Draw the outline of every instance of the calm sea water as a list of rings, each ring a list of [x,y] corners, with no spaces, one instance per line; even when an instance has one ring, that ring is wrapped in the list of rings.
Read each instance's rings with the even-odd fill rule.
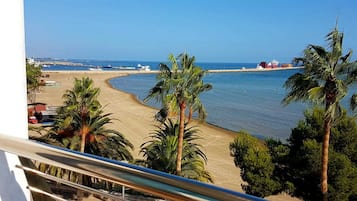
[[[298,120],[302,119],[305,106],[302,104],[294,103],[285,107],[281,105],[281,101],[285,95],[285,91],[282,86],[286,79],[291,75],[297,71],[290,70],[288,71],[249,73],[211,73],[206,76],[204,81],[213,85],[213,89],[201,95],[201,99],[205,106],[208,112],[207,122],[234,131],[245,130],[254,135],[264,137],[270,137],[282,139],[286,139],[290,134],[291,128],[295,127]],[[156,75],[131,75],[127,77],[116,78],[109,81],[114,87],[127,92],[135,94],[139,100],[143,100],[149,90],[156,82]],[[159,107],[159,105],[150,101],[149,105]]]
[[[286,93],[283,84],[287,78],[299,70],[284,70],[286,71],[262,72],[226,73],[211,73],[205,76],[204,81],[213,85],[213,89],[201,95],[201,99],[205,106],[208,112],[207,122],[221,127],[235,131],[244,130],[256,136],[278,138],[284,140],[291,134],[291,128],[295,127],[298,121],[303,118],[303,112],[306,106],[300,103],[294,103],[284,107],[281,102]],[[139,100],[143,100],[149,90],[156,82],[156,75],[152,74],[143,74],[139,75],[132,75],[125,77],[115,78],[109,81],[114,87],[129,93],[135,94]],[[116,61],[74,60],[88,65],[115,66],[135,66],[139,63],[143,65],[150,65],[152,69],[158,69],[159,62]],[[219,69],[252,68],[256,67],[256,63],[196,63],[206,69]],[[86,66],[81,67],[63,66],[51,66],[43,70],[89,70]],[[159,107],[159,105],[149,101],[149,105]]]

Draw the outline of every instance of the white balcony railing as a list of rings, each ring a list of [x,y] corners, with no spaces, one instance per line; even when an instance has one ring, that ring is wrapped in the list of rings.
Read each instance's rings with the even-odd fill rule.
[[[128,188],[151,195],[170,200],[230,200],[234,201],[241,200],[264,200],[264,199],[218,187],[213,185],[208,184],[145,168],[122,162],[112,160],[97,156],[60,148],[36,142],[29,140],[12,137],[5,135],[0,135],[0,150],[39,162],[48,164],[82,174],[108,181],[122,186]],[[95,189],[55,177],[41,172],[35,169],[18,164],[17,167],[22,169],[29,174],[35,174],[44,178],[50,180],[93,194],[115,200],[125,200],[124,191],[119,196],[115,196],[111,193]],[[35,188],[34,186],[27,186],[30,191],[41,193],[50,196],[54,196],[42,189]],[[59,197],[54,198],[58,200],[63,199]]]

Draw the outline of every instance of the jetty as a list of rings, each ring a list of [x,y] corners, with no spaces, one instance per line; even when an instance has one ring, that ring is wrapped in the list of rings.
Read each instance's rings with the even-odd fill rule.
[[[234,72],[259,72],[276,71],[289,70],[300,69],[305,68],[302,66],[298,66],[300,67],[286,67],[268,68],[250,68],[232,69],[218,69],[206,70],[210,73],[217,73]]]
[[[41,72],[46,73],[54,73],[58,72],[65,73],[76,73],[93,74],[91,73],[98,74],[102,74],[100,73],[107,74],[156,74],[160,72],[159,70],[152,70],[148,71],[140,70],[112,70],[92,71],[88,70],[88,71],[68,70],[63,71],[61,70],[44,70]],[[299,69],[303,69],[304,67],[302,66],[300,67],[288,67],[284,68],[280,67],[276,68],[251,68],[231,69],[215,69],[207,70],[208,73],[225,73],[254,72],[260,72],[279,71],[290,70]]]
[[[56,65],[71,66],[84,66],[84,64],[80,63],[65,61],[40,61],[36,62],[37,64],[42,65]]]

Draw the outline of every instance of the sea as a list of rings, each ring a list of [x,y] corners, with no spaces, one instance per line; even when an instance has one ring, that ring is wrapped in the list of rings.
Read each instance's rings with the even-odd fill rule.
[[[200,98],[206,108],[208,115],[206,121],[211,124],[234,131],[245,131],[260,138],[272,138],[284,141],[290,136],[292,128],[296,127],[298,121],[303,119],[303,114],[308,105],[298,102],[284,106],[281,102],[284,97],[287,93],[283,86],[288,77],[298,72],[298,68],[289,70],[262,72],[240,72],[218,73],[209,73],[205,77],[203,82],[213,84],[213,89],[207,92],[201,94]],[[123,77],[114,78],[109,81],[112,86],[118,89],[135,95],[139,101],[142,101],[149,91],[156,84],[156,74],[136,74]],[[49,70],[87,70],[92,66],[117,66],[134,67],[139,64],[144,65],[149,65],[152,70],[158,70],[160,62],[130,61],[111,61],[89,60],[68,60],[84,64],[84,66],[74,66],[52,65],[43,69],[44,71]],[[231,69],[256,68],[257,63],[200,63],[195,63],[206,70],[215,69]],[[147,102],[148,105],[159,108],[160,104],[153,102]],[[103,68],[103,70],[116,70],[112,68]]]

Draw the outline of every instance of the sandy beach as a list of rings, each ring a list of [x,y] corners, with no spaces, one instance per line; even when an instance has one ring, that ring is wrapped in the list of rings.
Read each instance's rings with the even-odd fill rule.
[[[102,71],[71,71],[51,72],[45,71],[44,73],[50,76],[43,79],[57,82],[52,86],[45,86],[41,87],[39,92],[36,97],[36,102],[43,102],[48,104],[48,106],[61,106],[63,101],[62,96],[66,90],[72,88],[74,78],[89,77],[93,79],[95,86],[101,89],[99,100],[104,107],[105,113],[112,113],[112,118],[116,120],[109,126],[123,133],[127,139],[134,144],[135,148],[133,151],[134,158],[142,158],[139,154],[141,144],[149,140],[148,135],[154,131],[156,123],[153,118],[157,110],[153,108],[145,106],[136,100],[135,96],[112,88],[106,80],[120,76],[125,76],[130,72]],[[229,152],[229,143],[232,142],[236,133],[204,123],[204,124],[193,121],[190,126],[198,126],[202,140],[199,141],[208,158],[207,169],[214,177],[215,185],[240,192],[243,192],[241,187],[242,181],[239,168],[235,167],[233,160]],[[300,200],[286,195],[269,196],[267,199],[276,201],[289,200]],[[149,90],[151,86],[144,86]]]

